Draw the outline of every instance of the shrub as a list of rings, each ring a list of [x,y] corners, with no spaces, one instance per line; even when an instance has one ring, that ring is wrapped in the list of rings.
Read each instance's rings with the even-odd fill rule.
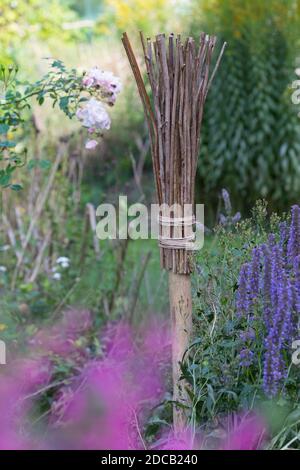
[[[299,23],[299,2],[274,0],[270,2],[235,0],[208,2],[200,2],[194,2],[202,16],[195,10],[193,29],[194,35],[199,33],[199,23],[208,31],[218,35],[220,44],[225,39],[228,45],[219,70],[209,94],[204,114],[203,143],[200,159],[199,172],[202,187],[208,200],[214,200],[215,190],[225,186],[239,203],[240,208],[244,207],[249,210],[258,198],[268,199],[273,208],[282,209],[295,202],[300,188],[299,184],[300,122],[297,116],[297,107],[291,103],[291,94],[290,85],[296,78],[294,71],[298,52],[295,28]]]

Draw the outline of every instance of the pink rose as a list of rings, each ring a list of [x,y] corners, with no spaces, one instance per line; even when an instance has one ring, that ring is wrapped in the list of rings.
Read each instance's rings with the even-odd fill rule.
[[[99,143],[95,140],[88,140],[85,145],[85,148],[89,150],[91,150],[95,148],[98,144]]]

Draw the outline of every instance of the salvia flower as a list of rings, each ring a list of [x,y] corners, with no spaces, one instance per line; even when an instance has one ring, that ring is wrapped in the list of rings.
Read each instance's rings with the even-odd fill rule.
[[[232,217],[232,222],[234,225],[238,223],[241,219],[241,214],[242,213],[238,212]]]
[[[285,250],[285,246],[287,241],[288,235],[288,227],[286,222],[284,221],[279,224],[280,243],[280,246],[283,251]]]
[[[228,191],[224,188],[222,190],[222,197],[224,202],[225,210],[227,215],[231,215],[232,209],[230,198]]]
[[[272,313],[271,304],[271,278],[272,280],[271,271],[271,256],[270,251],[267,245],[263,244],[261,248],[263,253],[263,262],[262,285],[263,309],[263,314],[264,322],[267,327],[270,327],[271,321],[271,311]]]
[[[274,234],[270,234],[267,243],[253,249],[250,262],[241,266],[236,302],[237,315],[247,317],[251,313],[258,322],[262,322],[261,329],[264,339],[263,389],[268,396],[275,396],[282,386],[287,375],[288,365],[285,357],[290,348],[290,339],[295,335],[300,309],[300,206],[293,206],[290,227],[285,223],[281,223],[279,227],[279,242]],[[249,354],[249,342],[246,348],[244,344],[240,353],[240,359],[241,365],[250,364],[251,354]],[[244,343],[247,341],[247,334],[243,335]]]
[[[246,330],[241,332],[240,335],[240,340],[245,343],[250,341],[250,342],[254,340],[256,335],[255,334],[255,330],[252,328],[250,328]]]
[[[254,358],[254,354],[250,349],[246,348],[245,348],[240,351],[239,356],[240,362],[240,366],[245,367],[249,367],[253,362]]]
[[[294,293],[293,291],[295,308],[298,317],[300,313],[300,255],[298,255],[295,259],[293,264],[294,272]]]
[[[250,276],[249,284],[250,290],[250,296],[252,303],[255,301],[259,293],[260,285],[260,265],[261,251],[259,247],[253,249],[252,254],[252,259],[250,265],[250,270],[249,268]]]
[[[230,226],[234,225],[241,220],[241,216],[240,212],[238,212],[234,215],[232,217],[232,207],[229,192],[225,189],[223,188],[221,193],[224,204],[225,211],[225,215],[221,213],[219,215],[219,223],[223,226]]]
[[[291,263],[296,257],[296,256],[300,254],[300,208],[298,205],[294,205],[293,207],[292,205],[292,218],[290,227],[289,238],[287,248],[287,254],[290,261]]]
[[[239,278],[239,283],[238,281],[239,287],[237,293],[236,303],[237,313],[240,316],[246,316],[249,312],[250,301],[249,294],[249,278],[250,266],[248,263],[244,263],[241,268]]]

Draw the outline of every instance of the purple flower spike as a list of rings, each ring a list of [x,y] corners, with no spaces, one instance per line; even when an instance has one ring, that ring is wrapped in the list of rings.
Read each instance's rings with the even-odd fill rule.
[[[261,250],[258,246],[258,248],[254,248],[252,252],[252,259],[250,267],[250,295],[252,302],[255,302],[258,296],[260,288],[260,266]]]
[[[231,214],[232,208],[229,194],[227,190],[226,189],[222,189],[222,196],[224,203],[226,214],[229,215]]]
[[[250,265],[248,264],[244,264],[241,268],[239,279],[239,287],[238,287],[236,304],[237,310],[237,314],[240,316],[247,316],[249,312],[250,302],[248,290],[249,283]]]
[[[240,362],[240,366],[244,367],[248,367],[253,363],[254,357],[254,353],[249,349],[245,348],[240,351],[239,356]]]
[[[292,205],[292,219],[290,227],[289,238],[287,248],[287,255],[290,262],[294,262],[293,261],[300,253],[300,208],[298,205],[294,205],[293,207]]]
[[[268,396],[272,397],[277,395],[282,386],[287,375],[288,364],[285,358],[286,354],[290,352],[290,346],[291,338],[295,337],[300,310],[300,206],[292,206],[292,218],[290,227],[284,222],[279,225],[279,242],[274,234],[270,234],[267,243],[253,249],[250,262],[241,266],[236,306],[238,315],[250,315],[261,326],[260,330],[264,338],[263,389]],[[239,337],[244,344],[239,356],[241,366],[249,366],[254,361],[250,349],[253,343],[244,331]]]

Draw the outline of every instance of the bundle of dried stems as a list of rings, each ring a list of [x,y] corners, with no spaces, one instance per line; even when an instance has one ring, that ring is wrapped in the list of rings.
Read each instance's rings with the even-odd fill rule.
[[[184,247],[180,249],[180,241],[185,241],[191,237],[192,223],[185,223],[184,207],[189,205],[193,208],[196,172],[200,141],[200,133],[204,104],[208,91],[221,59],[226,44],[224,44],[216,62],[214,69],[210,76],[211,61],[217,38],[203,33],[200,36],[199,46],[191,36],[183,42],[180,36],[174,37],[173,33],[167,39],[164,34],[158,34],[153,42],[149,37],[146,41],[140,32],[148,77],[152,93],[151,99],[147,91],[127,34],[124,33],[122,40],[135,78],[145,111],[151,142],[151,148],[158,203],[174,207],[173,216],[178,222],[161,224],[162,239],[175,239],[175,243],[161,243],[161,257],[162,267],[175,273],[191,273],[191,264],[189,260],[189,252]]]

